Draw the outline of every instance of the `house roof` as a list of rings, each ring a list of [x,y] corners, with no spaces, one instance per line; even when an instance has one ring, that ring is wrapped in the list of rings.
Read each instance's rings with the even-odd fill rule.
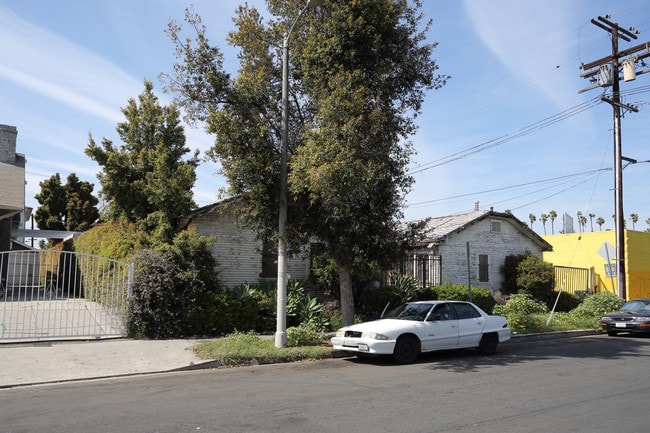
[[[510,213],[506,213],[496,212],[492,210],[476,210],[468,212],[453,214],[444,216],[428,218],[425,222],[423,230],[424,236],[420,244],[431,244],[438,245],[446,242],[449,237],[461,232],[483,220],[489,218],[496,218],[504,220],[509,220],[512,225],[528,237],[544,251],[552,251],[552,246],[523,222]]]

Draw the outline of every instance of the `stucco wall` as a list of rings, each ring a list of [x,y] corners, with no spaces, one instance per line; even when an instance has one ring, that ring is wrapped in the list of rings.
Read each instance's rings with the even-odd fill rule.
[[[558,266],[567,266],[588,268],[593,267],[596,277],[596,291],[602,291],[606,290],[618,295],[618,282],[616,277],[608,277],[605,271],[606,259],[599,255],[599,251],[606,240],[612,246],[616,246],[616,236],[614,231],[597,231],[592,232],[552,235],[544,236],[545,240],[553,245],[554,252],[544,252],[544,260]],[[650,297],[650,233],[626,230],[625,235],[626,242],[625,249],[625,255],[627,290],[627,298]],[[610,262],[615,265],[616,258],[615,253]]]

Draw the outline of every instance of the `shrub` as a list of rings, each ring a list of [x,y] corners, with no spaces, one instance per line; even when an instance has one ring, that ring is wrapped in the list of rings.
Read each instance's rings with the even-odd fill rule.
[[[503,277],[503,281],[501,291],[504,295],[507,295],[517,293],[518,289],[517,280],[518,273],[517,268],[521,262],[526,258],[526,254],[521,254],[519,255],[509,255],[505,257],[504,264],[500,267],[500,271]]]
[[[376,288],[368,288],[360,292],[355,298],[355,313],[359,315],[362,321],[378,319],[388,304],[390,304],[389,309],[393,308],[402,303],[401,295],[391,286],[383,286]]]
[[[181,336],[183,327],[182,323],[183,319],[181,297],[177,291],[179,270],[173,261],[171,255],[160,253],[150,250],[142,250],[134,256],[135,266],[134,280],[132,286],[132,295],[128,302],[127,325],[127,334],[132,337],[141,338],[167,338]]]
[[[545,262],[539,257],[529,252],[525,258],[521,261],[517,267],[517,284],[519,288],[519,292],[524,291],[530,294],[533,298],[543,302],[550,308],[553,304],[554,300],[554,268],[552,264]]]
[[[512,316],[525,316],[537,314],[545,314],[549,312],[547,306],[539,301],[534,299],[527,293],[515,294],[511,295],[505,305],[496,305],[493,310],[494,314],[508,317],[508,319]]]
[[[453,284],[449,282],[445,282],[443,285],[431,287],[427,290],[425,295],[430,299],[456,300],[461,301],[469,301],[469,290],[467,286],[462,284]],[[492,312],[496,302],[490,290],[476,287],[472,287],[472,302],[478,306],[489,314]]]
[[[625,301],[619,298],[611,292],[602,292],[587,297],[580,305],[570,312],[573,320],[581,324],[581,328],[590,329],[600,329],[600,319],[605,314],[617,310]]]
[[[552,294],[554,297],[551,301],[551,305],[546,304],[551,310],[555,304],[555,311],[558,312],[567,312],[571,311],[577,307],[581,304],[581,298],[577,295],[571,293],[565,292],[561,292],[558,300],[557,297],[559,292],[553,291]],[[555,302],[556,298],[558,303],[556,305]]]
[[[398,293],[401,298],[402,302],[410,301],[417,297],[419,292],[423,291],[419,286],[419,282],[415,279],[409,276],[396,273],[391,279],[391,282],[394,290]]]
[[[309,323],[301,323],[299,326],[287,328],[287,345],[291,347],[308,346],[320,344],[322,337],[321,331],[316,324]]]

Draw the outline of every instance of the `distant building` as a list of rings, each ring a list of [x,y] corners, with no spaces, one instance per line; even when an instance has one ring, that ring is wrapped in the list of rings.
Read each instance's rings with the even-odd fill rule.
[[[11,249],[11,230],[24,227],[25,217],[25,156],[16,152],[17,131],[16,126],[0,125],[0,251],[5,251]]]

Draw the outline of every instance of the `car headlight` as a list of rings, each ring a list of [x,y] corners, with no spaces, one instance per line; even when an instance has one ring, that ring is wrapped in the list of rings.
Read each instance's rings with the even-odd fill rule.
[[[612,320],[610,317],[603,317],[602,316],[601,321],[605,322],[608,322]]]
[[[382,334],[371,332],[366,332],[362,333],[362,338],[372,339],[379,340],[389,340],[389,337],[386,336]]]
[[[650,323],[650,317],[643,316],[641,317],[635,317],[634,320],[639,322]]]

